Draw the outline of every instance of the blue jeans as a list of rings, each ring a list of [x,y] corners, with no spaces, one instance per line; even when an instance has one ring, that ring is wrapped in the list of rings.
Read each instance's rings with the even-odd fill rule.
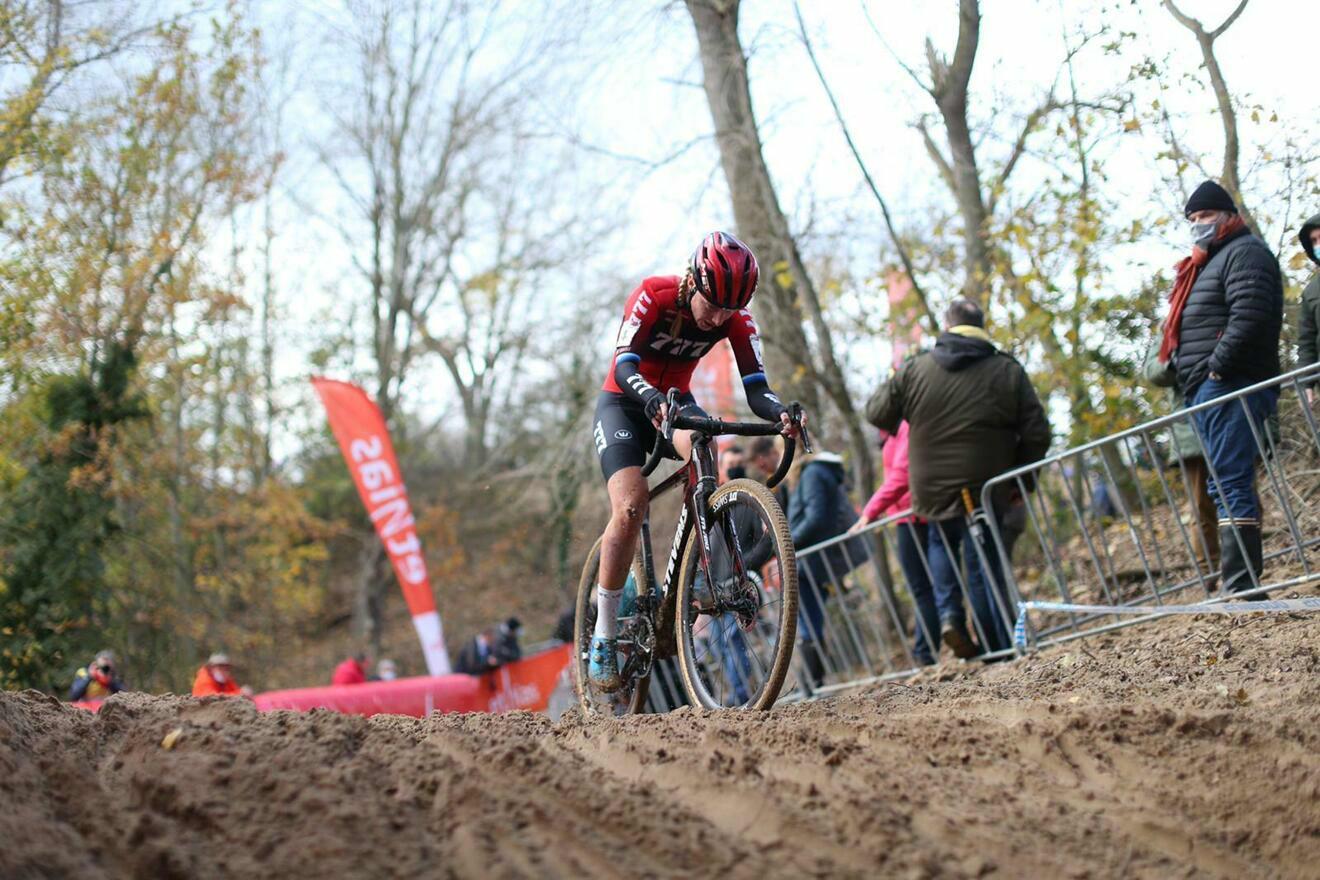
[[[734,615],[729,614],[711,616],[712,640],[718,647],[723,670],[732,690],[732,695],[736,704],[746,703],[749,698],[748,684],[752,671],[752,661],[749,655],[745,637]]]
[[[826,635],[823,631],[825,614],[825,594],[826,584],[817,585],[813,578],[809,575],[799,579],[798,636],[802,642],[813,642],[822,646]]]
[[[966,574],[967,597],[975,618],[977,634],[984,652],[993,652],[1010,647],[1012,620],[1005,620],[998,603],[1002,599],[1004,608],[1012,610],[1003,591],[1004,580],[997,551],[992,540],[987,538],[979,542],[991,570],[988,577],[982,566],[981,556],[971,544],[969,537],[969,527],[964,517],[958,516],[935,523],[928,536],[928,553],[937,602],[942,618],[961,623],[965,621],[961,601],[960,574],[965,538],[967,543]]]
[[[1209,480],[1209,493],[1215,502],[1221,523],[1226,524],[1231,520],[1260,521],[1260,504],[1255,488],[1255,463],[1260,454],[1254,434],[1264,437],[1266,419],[1276,410],[1279,389],[1273,388],[1256,392],[1195,414],[1196,425],[1205,446],[1214,477]],[[1245,380],[1207,380],[1196,389],[1190,403],[1196,405],[1256,383]]]
[[[896,523],[898,560],[915,606],[913,654],[918,664],[929,665],[935,663],[939,653],[940,619],[940,608],[923,559],[927,545],[928,526],[925,522]],[[933,645],[927,638],[926,633],[935,641]],[[946,605],[949,597],[945,595]]]

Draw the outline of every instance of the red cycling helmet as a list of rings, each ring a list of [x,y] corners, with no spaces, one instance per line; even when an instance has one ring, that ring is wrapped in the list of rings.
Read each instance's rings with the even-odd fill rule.
[[[730,234],[716,231],[706,236],[692,255],[691,268],[697,291],[716,307],[727,309],[741,309],[747,306],[757,286],[759,274],[756,258],[746,245]]]

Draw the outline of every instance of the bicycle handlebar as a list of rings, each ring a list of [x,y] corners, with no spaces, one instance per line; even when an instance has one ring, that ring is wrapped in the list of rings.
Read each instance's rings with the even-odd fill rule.
[[[783,428],[782,423],[766,422],[735,422],[705,417],[683,415],[676,411],[678,392],[672,388],[667,396],[667,416],[657,434],[655,444],[642,470],[643,477],[648,477],[664,457],[665,448],[671,442],[675,430],[691,430],[712,437],[722,435],[755,436],[772,436],[782,434]],[[791,438],[785,437],[785,451],[776,472],[766,481],[767,487],[774,488],[783,480],[792,464],[796,447]],[[798,427],[804,448],[809,455],[811,451],[810,438],[802,421],[802,407],[795,401],[789,407],[790,421]]]

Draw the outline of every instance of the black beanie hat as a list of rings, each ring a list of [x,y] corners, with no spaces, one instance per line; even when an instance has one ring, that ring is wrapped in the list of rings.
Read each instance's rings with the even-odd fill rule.
[[[1226,190],[1214,181],[1207,180],[1198,186],[1189,199],[1184,210],[1185,217],[1189,217],[1194,212],[1205,210],[1227,211],[1233,213],[1238,213],[1237,208],[1232,198]]]

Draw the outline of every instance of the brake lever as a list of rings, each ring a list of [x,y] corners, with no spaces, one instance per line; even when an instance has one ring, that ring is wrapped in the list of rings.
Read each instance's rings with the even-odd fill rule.
[[[790,414],[790,421],[797,426],[805,454],[812,454],[812,446],[809,434],[805,426],[802,422],[803,409],[800,403],[794,402],[789,406]]]
[[[674,430],[671,424],[677,413],[677,404],[679,392],[676,388],[672,388],[667,392],[666,399],[666,415],[662,422],[661,429],[661,433],[666,442],[672,442]]]

